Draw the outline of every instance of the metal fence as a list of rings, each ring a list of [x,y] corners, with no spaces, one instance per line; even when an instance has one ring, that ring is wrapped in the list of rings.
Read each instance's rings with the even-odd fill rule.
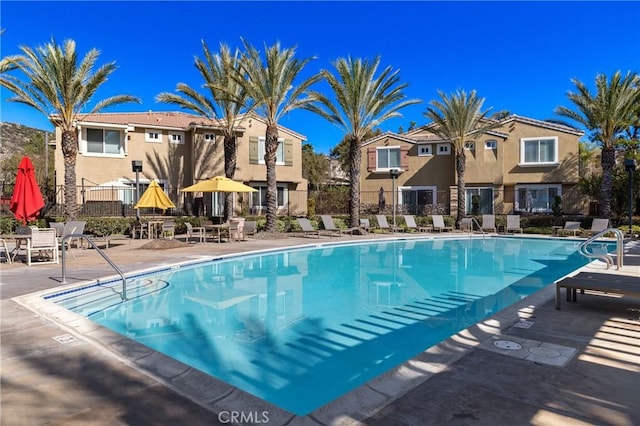
[[[135,188],[123,186],[84,186],[77,187],[78,203],[80,207],[80,217],[136,217],[136,211],[133,207],[136,199]],[[305,215],[310,207],[318,214],[346,215],[349,211],[349,187],[332,187],[316,191],[287,191],[283,194],[278,194],[278,214],[292,216]],[[433,214],[452,214],[452,206],[450,190],[434,191],[427,196],[405,197],[403,201],[396,204],[396,213],[401,214],[428,215]],[[540,203],[518,208],[515,202],[518,196],[514,190],[492,191],[493,199],[483,200],[481,211],[472,212],[467,199],[467,214],[490,213],[496,214],[527,213],[533,214],[549,212],[548,206]],[[197,203],[204,203],[195,199],[192,194],[182,193],[176,189],[168,188],[166,192],[177,207],[169,212],[174,215],[191,215],[195,214],[211,216],[220,215],[220,207],[211,206],[211,197],[205,197],[205,209]],[[365,191],[360,193],[360,214],[392,214],[394,202],[392,195],[388,192],[382,196],[378,191]],[[592,202],[576,188],[562,194],[562,214],[582,214],[597,215]],[[43,194],[48,201],[42,215],[49,217],[61,217],[65,215],[63,186],[61,185]],[[265,214],[266,206],[253,204],[255,200],[251,195],[237,196],[234,214],[259,216]],[[9,197],[3,197],[0,209],[1,216],[13,216],[9,210]],[[151,209],[140,209],[140,215],[159,214]]]

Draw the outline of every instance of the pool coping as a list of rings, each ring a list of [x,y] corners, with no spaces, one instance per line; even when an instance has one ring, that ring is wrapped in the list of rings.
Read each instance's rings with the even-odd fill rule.
[[[435,375],[444,371],[484,342],[497,336],[520,320],[530,318],[537,308],[553,299],[555,292],[553,283],[483,320],[461,331],[390,370],[305,416],[297,416],[243,391],[95,323],[81,315],[43,299],[44,295],[63,292],[67,289],[78,288],[98,280],[70,284],[17,297],[12,300],[44,317],[79,339],[101,349],[126,365],[150,377],[181,395],[218,414],[223,412],[268,413],[269,423],[274,425],[317,424],[328,424],[338,421],[341,425],[360,424],[362,420],[371,417],[391,403]],[[282,247],[218,256],[204,256],[167,266],[146,268],[127,274],[127,277],[141,275],[152,271],[183,267],[211,260],[281,251]],[[410,238],[400,236],[399,238],[361,241],[312,243],[292,246],[286,249],[300,249],[349,244],[367,244],[378,241],[405,240]],[[591,262],[567,275],[572,275],[595,262]],[[98,278],[104,281],[120,276],[115,275]],[[448,238],[461,238],[457,235]]]

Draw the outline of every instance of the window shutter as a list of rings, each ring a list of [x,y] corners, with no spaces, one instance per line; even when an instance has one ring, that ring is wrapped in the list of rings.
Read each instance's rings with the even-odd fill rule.
[[[252,164],[258,164],[259,150],[259,146],[258,142],[259,138],[255,136],[251,136],[249,139],[249,163]]]
[[[291,140],[285,139],[284,142],[284,158],[285,166],[292,166],[293,164],[293,144]]]
[[[401,147],[401,157],[400,161],[401,169],[408,171],[409,169],[409,147]]]
[[[367,150],[367,168],[368,172],[372,172],[375,171],[376,167],[376,147],[368,147]]]

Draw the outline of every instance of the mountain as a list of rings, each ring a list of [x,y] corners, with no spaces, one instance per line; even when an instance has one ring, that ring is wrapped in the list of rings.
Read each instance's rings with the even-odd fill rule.
[[[34,165],[36,173],[36,177],[41,186],[45,184],[46,169],[45,164],[45,134],[49,133],[49,139],[50,145],[55,139],[55,134],[47,131],[25,126],[15,123],[8,123],[0,122],[0,179],[1,191],[3,194],[7,191],[12,189],[18,164],[24,155],[28,155],[31,159]],[[49,173],[49,183],[53,184],[54,166],[54,149],[51,145],[49,148],[49,165],[48,169]],[[4,185],[8,185],[6,189]]]

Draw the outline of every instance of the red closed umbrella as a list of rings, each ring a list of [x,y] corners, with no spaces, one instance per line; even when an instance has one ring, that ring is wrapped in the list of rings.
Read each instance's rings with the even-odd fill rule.
[[[10,208],[17,220],[26,225],[27,221],[33,219],[37,218],[38,214],[45,204],[39,187],[37,183],[33,165],[29,157],[25,156],[21,161],[18,168],[14,190],[10,204]]]

